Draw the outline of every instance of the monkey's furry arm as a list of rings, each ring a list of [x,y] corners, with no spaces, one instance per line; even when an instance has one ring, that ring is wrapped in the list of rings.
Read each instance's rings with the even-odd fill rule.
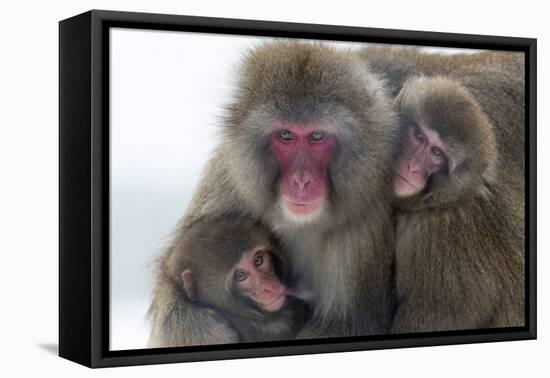
[[[211,309],[198,306],[181,298],[177,300],[172,300],[168,303],[162,306],[159,305],[158,301],[154,301],[150,309],[151,325],[151,334],[148,343],[148,347],[166,347],[222,344],[239,342],[239,335],[229,322],[222,315]]]

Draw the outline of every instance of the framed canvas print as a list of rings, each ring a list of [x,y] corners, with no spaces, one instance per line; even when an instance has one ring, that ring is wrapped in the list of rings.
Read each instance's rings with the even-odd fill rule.
[[[99,367],[528,339],[536,338],[535,154],[536,122],[536,40],[532,39],[208,18],[94,10],[60,22],[60,356],[91,367]]]

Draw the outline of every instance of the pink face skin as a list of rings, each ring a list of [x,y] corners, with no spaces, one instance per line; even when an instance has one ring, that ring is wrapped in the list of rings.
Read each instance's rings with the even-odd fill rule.
[[[414,124],[408,127],[404,150],[396,166],[396,175],[393,181],[393,190],[397,197],[408,197],[419,193],[425,188],[427,181],[432,174],[442,170],[447,167],[448,162],[446,145],[442,142],[437,133],[424,127]]]
[[[251,298],[254,301],[265,311],[272,312],[279,310],[285,303],[286,288],[280,281],[275,273],[272,258],[269,252],[262,248],[258,248],[245,252],[236,267],[233,273],[233,280],[240,293]]]
[[[319,125],[310,125],[287,123],[282,123],[272,131],[271,140],[273,152],[280,165],[281,171],[279,190],[284,208],[292,217],[299,220],[319,214],[324,209],[328,191],[328,164],[334,152],[336,144],[336,139],[333,133]]]

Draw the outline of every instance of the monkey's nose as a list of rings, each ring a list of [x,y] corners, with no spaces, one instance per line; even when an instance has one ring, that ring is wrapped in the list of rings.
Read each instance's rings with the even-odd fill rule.
[[[419,171],[421,165],[419,161],[415,159],[412,159],[408,161],[408,167],[410,172],[414,173]]]
[[[300,190],[304,190],[307,185],[310,184],[311,180],[311,176],[310,175],[306,173],[307,174],[296,174],[292,176],[292,178],[293,184],[297,185],[300,189]]]

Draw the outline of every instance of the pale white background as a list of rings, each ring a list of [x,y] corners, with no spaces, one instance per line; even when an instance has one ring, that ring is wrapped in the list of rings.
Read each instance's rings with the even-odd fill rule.
[[[550,142],[550,131],[545,127],[549,114],[543,106],[548,103],[549,77],[545,68],[549,66],[548,51],[550,34],[543,2],[527,1],[499,2],[495,5],[466,0],[452,4],[433,1],[364,2],[341,0],[334,4],[311,1],[281,0],[276,2],[240,1],[108,1],[11,2],[3,5],[0,27],[0,92],[2,96],[0,148],[1,173],[0,198],[1,225],[0,250],[4,258],[0,266],[0,290],[2,302],[0,321],[2,332],[0,373],[4,376],[114,376],[127,377],[172,376],[229,377],[255,374],[264,377],[294,376],[298,374],[319,375],[397,376],[401,375],[431,377],[497,376],[501,377],[542,376],[549,371],[548,357],[550,329],[544,319],[548,317],[548,259],[545,255],[550,243],[545,237],[550,231],[542,214],[550,212],[550,203],[544,194],[550,190],[549,171],[550,158],[544,149]],[[91,371],[55,356],[57,336],[58,160],[57,103],[58,21],[92,8],[198,15],[422,30],[535,37],[539,38],[538,120],[539,124],[538,184],[539,200],[539,341],[533,341],[365,352],[126,368]]]

